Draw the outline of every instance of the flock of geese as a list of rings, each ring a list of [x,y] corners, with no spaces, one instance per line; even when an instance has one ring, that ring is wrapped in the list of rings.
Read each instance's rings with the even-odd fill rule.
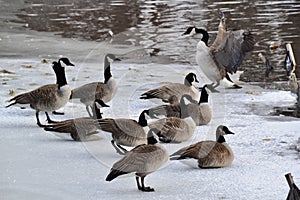
[[[213,83],[205,85],[201,88],[196,88],[193,83],[198,82],[196,74],[188,73],[182,83],[169,83],[141,94],[140,98],[145,100],[154,98],[159,99],[165,104],[156,107],[143,110],[137,120],[124,118],[102,118],[101,107],[110,107],[105,103],[109,103],[118,91],[117,83],[111,73],[111,62],[119,60],[112,54],[107,54],[104,59],[104,82],[95,82],[86,84],[72,90],[67,83],[65,72],[65,67],[74,66],[68,58],[61,58],[56,62],[51,63],[56,76],[56,84],[45,85],[27,93],[20,94],[9,100],[10,104],[7,107],[17,104],[29,104],[36,112],[37,123],[43,130],[64,133],[69,133],[73,140],[81,141],[100,130],[111,133],[112,138],[111,143],[117,153],[123,155],[122,159],[114,163],[105,181],[110,181],[123,174],[135,173],[138,190],[144,191],[154,191],[152,187],[145,186],[144,181],[145,177],[156,170],[169,160],[197,159],[199,168],[218,168],[231,165],[234,158],[233,152],[226,142],[224,136],[228,134],[234,134],[225,126],[221,125],[216,128],[216,141],[202,141],[183,148],[170,155],[164,147],[162,143],[179,143],[190,140],[194,134],[196,126],[206,125],[212,120],[212,113],[209,104],[209,90],[217,87],[223,78],[230,80],[228,73],[234,73],[241,64],[246,53],[252,50],[254,44],[252,34],[248,31],[228,31],[225,26],[225,16],[220,13],[220,23],[218,29],[218,34],[213,44],[208,46],[209,36],[206,30],[193,27],[188,28],[184,34],[194,35],[199,33],[203,35],[197,46],[196,59],[203,72]],[[49,114],[63,107],[71,99],[79,99],[86,107],[89,117],[83,117],[57,122],[50,119]],[[39,112],[45,112],[49,124],[41,124],[39,117]],[[124,146],[133,147],[129,152]],[[234,83],[235,87],[239,87]]]

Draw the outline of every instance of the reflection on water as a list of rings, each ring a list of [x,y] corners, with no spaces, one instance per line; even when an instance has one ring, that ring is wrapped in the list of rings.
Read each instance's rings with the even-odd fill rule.
[[[104,40],[107,36],[107,31],[112,30],[115,34],[127,32],[121,38],[115,37],[118,43],[123,42],[128,44],[144,46],[149,56],[168,56],[175,62],[188,62],[194,64],[195,46],[200,38],[183,38],[179,36],[185,31],[187,26],[193,25],[206,28],[214,39],[218,24],[217,9],[221,9],[228,19],[227,24],[229,29],[250,29],[254,34],[257,42],[254,52],[247,56],[241,69],[245,71],[241,77],[241,81],[256,82],[286,81],[287,77],[283,67],[283,62],[285,55],[285,44],[289,42],[293,43],[296,58],[300,59],[300,1],[281,1],[256,1],[252,0],[246,1],[215,1],[205,0],[201,1],[171,0],[167,1],[161,0],[156,1],[148,0],[54,0],[26,0],[26,6],[18,16],[22,23],[26,23],[29,28],[40,31],[55,31],[65,37],[79,38],[88,40],[99,41]],[[265,67],[256,55],[261,52],[268,57],[276,68],[268,78],[264,77]],[[281,44],[278,49],[271,51],[268,47],[271,41]]]

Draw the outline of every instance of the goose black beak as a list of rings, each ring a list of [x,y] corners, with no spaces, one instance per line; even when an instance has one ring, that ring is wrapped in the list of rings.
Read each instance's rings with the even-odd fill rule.
[[[226,134],[236,134],[228,130],[227,132],[226,130]]]
[[[121,59],[117,58],[115,58],[114,61],[121,61]]]

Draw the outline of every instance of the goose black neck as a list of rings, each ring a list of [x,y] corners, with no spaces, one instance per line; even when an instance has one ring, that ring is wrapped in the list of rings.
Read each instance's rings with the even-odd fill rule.
[[[207,31],[203,29],[201,29],[195,28],[195,32],[197,33],[201,33],[203,36],[201,40],[206,44],[207,47],[208,45],[209,35]]]
[[[205,88],[203,88],[201,94],[200,99],[198,104],[200,105],[202,103],[208,103],[208,94]]]
[[[147,135],[147,143],[150,144],[154,145],[155,144],[159,142],[157,140],[154,136],[154,132],[156,135],[161,131],[157,130],[159,129],[153,128],[151,129],[150,129]]]
[[[184,80],[184,85],[188,86],[192,86],[192,83],[187,79]]]
[[[110,65],[108,62],[108,65],[105,65],[104,76],[105,80],[104,83],[106,84],[108,81],[112,76],[110,69]]]
[[[58,88],[63,87],[61,86],[67,85],[67,82],[65,74],[65,68],[57,65],[61,65],[59,64],[54,66],[53,67],[54,71],[56,75],[56,84],[58,84]]]
[[[96,106],[95,102],[92,107],[93,116],[91,116],[95,119],[102,119],[102,115],[100,109]]]
[[[223,143],[226,142],[226,141],[223,135],[220,135],[218,138],[217,142],[219,143]]]
[[[147,126],[147,121],[145,117],[145,111],[144,111],[140,114],[138,123],[143,127]]]

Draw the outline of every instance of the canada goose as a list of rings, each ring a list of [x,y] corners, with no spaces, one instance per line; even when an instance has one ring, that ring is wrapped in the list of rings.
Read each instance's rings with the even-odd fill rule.
[[[168,154],[166,150],[161,145],[157,144],[157,141],[153,135],[156,130],[150,129],[148,135],[148,144],[143,144],[136,147],[127,153],[125,155],[122,159],[113,164],[112,168],[111,168],[110,172],[106,178],[106,181],[110,181],[121,175],[131,173],[135,173],[136,177],[137,186],[139,190],[146,192],[153,192],[155,188],[147,187],[145,186],[144,181],[145,177],[156,170],[168,161]]]
[[[117,91],[118,88],[116,80],[113,77],[111,73],[111,69],[110,64],[114,61],[118,61],[121,59],[116,58],[115,55],[111,54],[107,54],[105,57],[104,62],[104,79],[105,77],[104,83],[102,82],[94,82],[86,84],[72,90],[72,93],[70,99],[80,99],[80,103],[81,102],[86,105],[86,109],[89,115],[92,116],[89,110],[92,106],[95,99],[101,99],[105,103],[109,102],[115,95]]]
[[[265,65],[266,66],[265,77],[268,77],[270,73],[274,70],[274,68],[270,62],[268,58],[267,58],[261,53],[258,54],[259,57]]]
[[[97,131],[98,127],[95,121],[95,119],[101,119],[102,117],[99,106],[104,107],[110,107],[101,100],[96,100],[94,101],[93,108],[94,113],[93,114],[93,118],[89,117],[84,117],[66,120],[54,123],[54,124],[45,125],[45,126],[44,130],[49,131],[64,133],[70,133],[71,136],[74,141],[81,141],[85,139],[86,139],[86,137],[97,133]]]
[[[216,38],[213,44],[209,48],[208,43],[209,35],[207,31],[203,29],[199,29],[195,27],[189,27],[183,35],[194,35],[198,33],[202,34],[202,39],[198,42],[197,46],[196,55],[196,61],[205,75],[213,82],[210,86],[209,84],[211,90],[219,86],[221,80],[225,78],[231,82],[234,83],[230,78],[228,74],[236,73],[237,69],[242,63],[243,60],[246,53],[251,51],[254,46],[254,42],[252,34],[248,31],[243,30],[232,32],[234,31],[227,31],[225,24],[225,17],[223,13],[220,13],[220,22],[218,28],[218,33]],[[240,86],[233,84],[233,87],[240,88]]]
[[[198,159],[198,168],[216,168],[223,167],[231,165],[234,158],[233,152],[226,142],[224,136],[224,135],[229,134],[235,134],[226,127],[227,126],[219,125],[216,131],[216,141],[202,141],[197,143],[181,149],[174,153],[170,156],[170,160],[178,160],[190,158]]]
[[[169,102],[171,98],[173,103],[175,99],[180,100],[182,95],[187,94],[189,94],[193,99],[198,100],[199,98],[199,91],[191,84],[194,82],[198,82],[196,75],[194,73],[190,73],[185,77],[184,84],[176,83],[170,83],[161,87],[147,91],[141,95],[140,99],[145,99],[158,98],[162,100],[164,102]]]
[[[208,103],[208,98],[207,85],[206,85],[202,87],[202,91],[200,97],[199,103],[198,103],[190,97],[192,96],[187,95],[183,95],[179,103],[168,105],[161,105],[154,108],[149,109],[149,113],[150,117],[154,117],[156,116],[163,115],[167,117],[174,117],[183,118],[182,115],[182,110],[185,109],[187,113],[187,115],[192,117],[198,127],[200,125],[205,125],[209,123],[211,119],[212,115],[210,107]],[[187,104],[186,104],[184,99],[186,99],[191,102]]]
[[[160,131],[156,134],[159,136],[159,140],[162,142],[168,143],[170,142],[174,143],[178,143],[186,141],[192,137],[194,133],[196,127],[196,123],[195,122],[191,116],[189,116],[185,105],[183,108],[181,108],[180,117],[182,118],[174,117],[170,117],[159,119],[155,121],[149,122],[148,125],[150,129],[154,128]],[[182,98],[185,99],[185,97]],[[150,114],[150,109],[149,112]]]
[[[147,122],[146,117],[148,117],[149,110],[145,110],[140,114],[138,123],[136,120],[123,118],[117,119],[113,119],[109,118],[103,119],[98,120],[99,128],[100,129],[104,131],[112,133],[112,138],[111,142],[113,146],[119,154],[123,155],[128,151],[120,145],[122,145],[132,147],[138,146],[138,145],[147,143],[147,133],[149,129],[147,126]]]
[[[36,117],[37,123],[40,127],[44,127],[44,125],[40,123],[39,116],[39,111],[44,111],[46,115],[48,123],[54,122],[49,117],[48,113],[56,110],[64,106],[68,101],[71,94],[71,90],[67,82],[65,74],[65,70],[64,66],[75,66],[69,60],[68,58],[60,58],[57,62],[53,62],[52,65],[53,70],[55,71],[57,82],[56,84],[51,84],[45,85],[29,92],[21,94],[9,100],[9,102],[14,101],[14,102],[5,107],[9,107],[15,104],[30,104],[31,108],[36,110]]]

